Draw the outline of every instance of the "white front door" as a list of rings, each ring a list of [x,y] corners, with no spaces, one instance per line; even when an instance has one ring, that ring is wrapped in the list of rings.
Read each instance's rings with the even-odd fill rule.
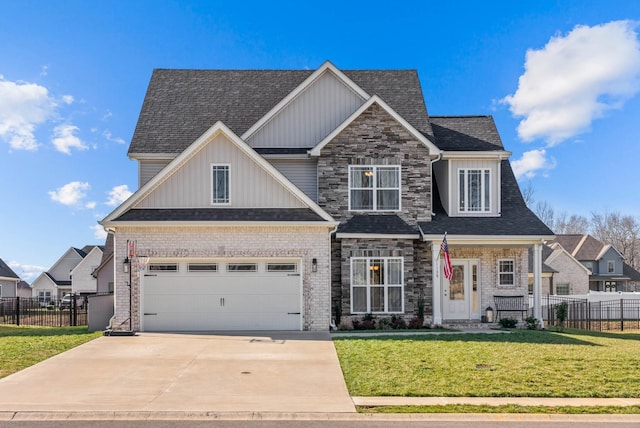
[[[453,279],[450,281],[442,277],[443,284],[442,289],[443,318],[446,320],[475,320],[480,319],[478,277],[479,262],[475,260],[459,260],[453,259],[452,263]]]

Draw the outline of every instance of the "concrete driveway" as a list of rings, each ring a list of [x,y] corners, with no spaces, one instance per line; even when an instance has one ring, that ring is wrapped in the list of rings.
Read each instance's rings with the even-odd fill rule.
[[[102,337],[0,380],[0,411],[82,412],[87,411],[125,411],[300,412],[355,412],[354,404],[348,394],[334,347],[328,333],[297,332],[293,333],[252,333],[232,334],[177,334],[141,333],[132,337]]]

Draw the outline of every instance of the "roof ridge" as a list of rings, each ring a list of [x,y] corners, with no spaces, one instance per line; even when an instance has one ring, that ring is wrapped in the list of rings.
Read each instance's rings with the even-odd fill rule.
[[[585,234],[583,234],[581,239],[579,243],[576,246],[573,252],[572,251],[572,256],[575,257],[587,239],[589,235]]]

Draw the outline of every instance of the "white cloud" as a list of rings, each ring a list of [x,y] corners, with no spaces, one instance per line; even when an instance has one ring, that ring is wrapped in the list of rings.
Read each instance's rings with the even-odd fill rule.
[[[95,201],[91,201],[85,204],[85,208],[90,209],[94,209],[96,207],[97,203]]]
[[[64,95],[63,97],[62,95],[62,100],[64,103],[69,105],[73,103],[74,101],[74,97],[70,95]]]
[[[79,150],[87,150],[88,148],[75,134],[79,129],[78,127],[68,124],[64,124],[54,127],[54,137],[52,142],[58,151],[69,155],[71,154],[71,148],[75,148]]]
[[[112,142],[115,142],[119,144],[124,144],[126,143],[125,140],[119,137],[113,137],[112,133],[108,130],[104,130],[106,131],[103,131],[103,136],[108,140]]]
[[[57,105],[55,101],[49,94],[47,88],[34,83],[14,82],[5,80],[3,76],[0,76],[0,138],[8,142],[13,149],[35,151],[39,147],[34,133],[37,127],[54,116]]]
[[[31,284],[40,274],[48,269],[43,266],[24,264],[15,261],[11,261],[7,263],[11,269],[23,280]]]
[[[119,205],[132,195],[132,192],[128,190],[128,185],[124,184],[126,185],[121,185],[113,187],[109,194],[109,198],[106,204],[110,206],[114,206]]]
[[[526,55],[525,72],[519,79],[518,89],[514,94],[503,98],[502,102],[508,104],[514,116],[523,118],[518,127],[519,138],[527,142],[541,137],[551,146],[588,130],[592,121],[602,116],[609,110],[622,107],[623,103],[638,92],[640,71],[640,46],[635,29],[638,23],[630,21],[615,21],[595,26],[577,26],[565,36],[554,36],[541,50],[529,50]]]
[[[94,233],[94,238],[98,240],[105,240],[107,236],[107,233],[103,227],[103,226],[102,226],[98,224],[94,225],[89,228],[92,229]]]
[[[536,150],[532,150],[524,153],[520,159],[512,161],[511,164],[515,175],[518,180],[520,177],[533,178],[539,171],[543,171],[551,169],[555,167],[555,161],[547,159],[547,154],[545,149],[538,149]]]
[[[55,191],[48,192],[52,200],[68,206],[74,206],[79,205],[82,200],[86,197],[86,192],[90,187],[89,183],[85,182],[73,181],[59,188]]]

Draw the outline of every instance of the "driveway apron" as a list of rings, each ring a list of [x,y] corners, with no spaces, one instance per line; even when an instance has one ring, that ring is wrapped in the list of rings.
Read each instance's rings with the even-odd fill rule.
[[[214,333],[208,334],[141,333],[131,337],[102,337],[61,354],[0,380],[0,411],[199,411],[312,412],[354,412],[355,408],[346,388],[334,346],[328,333],[302,332],[283,332]]]

